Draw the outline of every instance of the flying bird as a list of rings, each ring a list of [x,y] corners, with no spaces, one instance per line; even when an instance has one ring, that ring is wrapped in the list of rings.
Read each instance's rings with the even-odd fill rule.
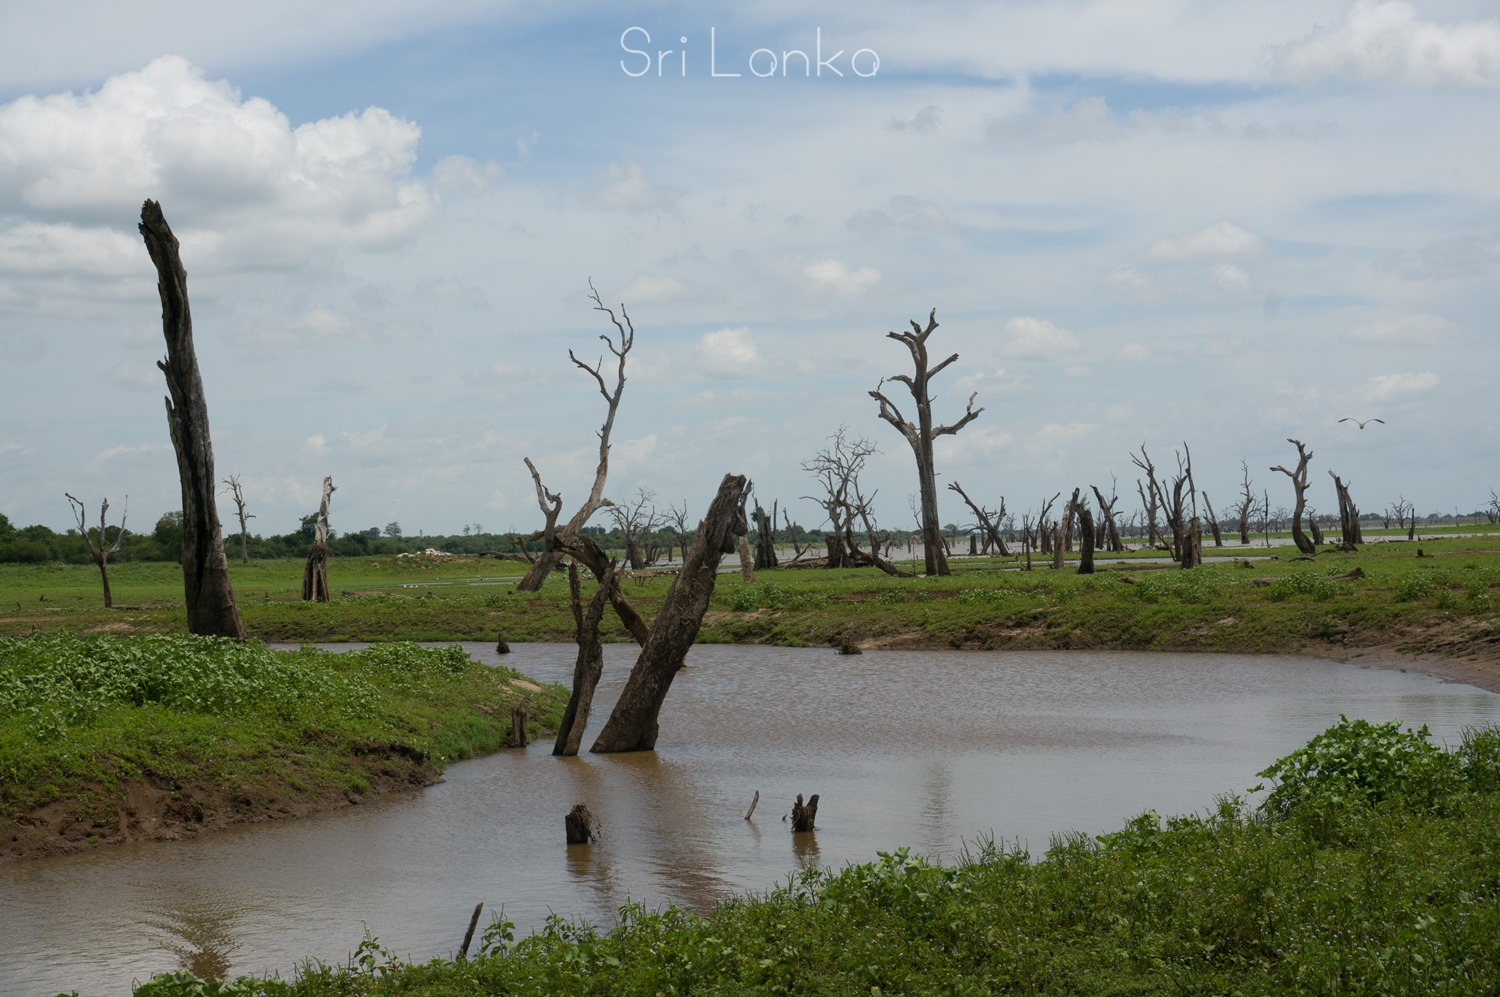
[[[1368,423],[1373,422],[1384,424],[1384,420],[1377,418],[1373,418],[1361,421],[1350,417],[1345,417],[1337,421],[1341,423],[1352,421],[1356,423],[1357,427],[1362,430]]]

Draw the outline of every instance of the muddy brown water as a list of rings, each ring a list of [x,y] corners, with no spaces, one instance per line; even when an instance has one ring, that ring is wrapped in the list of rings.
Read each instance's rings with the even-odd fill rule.
[[[1254,773],[1345,715],[1430,725],[1436,738],[1455,744],[1464,725],[1500,722],[1500,695],[1419,675],[1310,658],[1230,655],[1033,652],[874,652],[845,657],[828,650],[700,645],[668,696],[655,753],[553,759],[548,742],[451,767],[443,783],[416,794],[295,822],[244,827],[182,842],[145,843],[0,867],[0,995],[119,995],[156,972],[290,974],[306,959],[343,963],[367,931],[402,958],[422,960],[456,951],[476,901],[530,931],[552,914],[608,926],[626,901],[707,909],[719,897],[766,890],[809,863],[839,868],[901,845],[944,861],[983,836],[1023,845],[1039,856],[1058,832],[1103,833],[1148,808],[1167,814],[1205,811],[1217,796],[1254,785]],[[517,645],[504,662],[544,681],[569,681],[575,651],[568,645]],[[630,647],[611,646],[587,746],[634,658]],[[586,802],[602,822],[603,836],[593,846],[565,846],[563,817],[577,802]],[[816,832],[793,836],[782,819],[797,793],[821,795]],[[466,645],[479,660],[499,661],[487,645]],[[762,796],[752,821],[743,818],[756,791]]]

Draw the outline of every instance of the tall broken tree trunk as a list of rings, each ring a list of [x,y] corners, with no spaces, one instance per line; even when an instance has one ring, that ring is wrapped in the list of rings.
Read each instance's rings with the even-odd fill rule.
[[[600,627],[605,606],[609,600],[609,590],[614,578],[613,563],[606,566],[599,587],[585,612],[582,606],[577,565],[570,563],[568,570],[572,608],[577,629],[578,656],[576,662],[571,695],[558,731],[552,755],[572,757],[577,754],[590,713],[593,696],[602,673],[603,657]]]
[[[1339,504],[1342,539],[1341,548],[1347,551],[1354,551],[1363,540],[1358,510],[1351,498],[1346,484],[1333,471],[1328,471],[1334,481]]]
[[[1080,538],[1081,536],[1079,574],[1094,574],[1095,531],[1093,517],[1086,504],[1078,499],[1079,490],[1075,489],[1072,504],[1080,525]]]
[[[325,476],[319,511],[315,526],[314,541],[305,563],[302,593],[302,601],[330,602],[330,597],[327,576],[328,536],[328,510],[332,492],[336,490],[331,477]]]
[[[657,739],[659,712],[672,682],[698,632],[715,585],[718,567],[723,554],[735,552],[738,538],[748,531],[743,512],[746,477],[726,474],[697,531],[695,539],[650,628],[650,633],[611,715],[590,751],[603,753],[653,749]]]
[[[753,514],[757,536],[754,567],[759,570],[775,569],[778,565],[775,547],[775,529],[776,507],[774,503],[771,515],[767,515],[757,502]]]
[[[1098,486],[1091,486],[1097,500],[1104,523],[1109,551],[1117,553],[1124,553],[1124,547],[1116,519],[1114,507],[1119,497],[1114,493],[1109,500],[1105,500]]]
[[[165,373],[169,396],[166,400],[167,418],[179,468],[182,502],[182,564],[189,631],[194,634],[224,636],[242,640],[246,637],[238,615],[224,551],[221,526],[216,509],[214,464],[206,403],[194,347],[185,270],[180,260],[179,245],[157,202],[144,201],[139,229],[157,272],[167,357],[157,365]]]
[[[1295,473],[1279,465],[1271,467],[1270,470],[1283,472],[1291,479],[1295,494],[1295,505],[1291,525],[1294,543],[1299,551],[1307,556],[1316,553],[1315,543],[1303,531],[1303,515],[1306,504],[1305,495],[1308,485],[1308,464],[1313,454],[1305,448],[1302,442],[1289,437],[1287,442],[1292,443],[1298,451],[1299,459]]]

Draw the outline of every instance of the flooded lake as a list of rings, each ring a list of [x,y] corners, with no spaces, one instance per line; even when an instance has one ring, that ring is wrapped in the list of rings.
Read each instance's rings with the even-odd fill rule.
[[[1344,715],[1430,725],[1437,740],[1455,744],[1465,725],[1500,723],[1500,696],[1425,676],[1309,658],[1230,655],[1037,652],[874,652],[845,657],[826,650],[700,645],[672,686],[655,753],[553,759],[549,742],[450,767],[444,783],[417,794],[297,822],[251,826],[188,841],[121,846],[90,854],[0,866],[0,993],[30,996],[77,990],[85,997],[121,993],[159,971],[290,974],[307,958],[342,963],[367,931],[400,956],[420,960],[456,951],[475,902],[486,902],[481,927],[500,909],[524,934],[553,914],[608,925],[626,901],[706,909],[722,896],[765,890],[807,863],[840,867],[901,845],[945,861],[982,836],[1019,843],[1039,856],[1059,831],[1106,832],[1147,808],[1167,813],[1203,812],[1219,794],[1246,791],[1259,771]],[[545,681],[570,682],[575,650],[571,645],[517,645],[504,663]],[[606,668],[585,748],[604,720],[635,655],[632,646],[606,647]],[[563,816],[582,801],[600,818],[603,838],[591,846],[565,846]],[[816,832],[793,837],[783,819],[797,793],[821,795]],[[465,645],[476,659],[499,661],[487,645]],[[743,818],[757,790],[761,798],[752,821]]]

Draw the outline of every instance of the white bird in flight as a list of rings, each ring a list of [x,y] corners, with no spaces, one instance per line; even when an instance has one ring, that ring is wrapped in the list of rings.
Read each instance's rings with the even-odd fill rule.
[[[1377,418],[1373,418],[1361,421],[1350,417],[1346,417],[1338,420],[1339,423],[1354,421],[1361,431],[1368,423],[1373,422],[1384,424],[1384,420]]]

